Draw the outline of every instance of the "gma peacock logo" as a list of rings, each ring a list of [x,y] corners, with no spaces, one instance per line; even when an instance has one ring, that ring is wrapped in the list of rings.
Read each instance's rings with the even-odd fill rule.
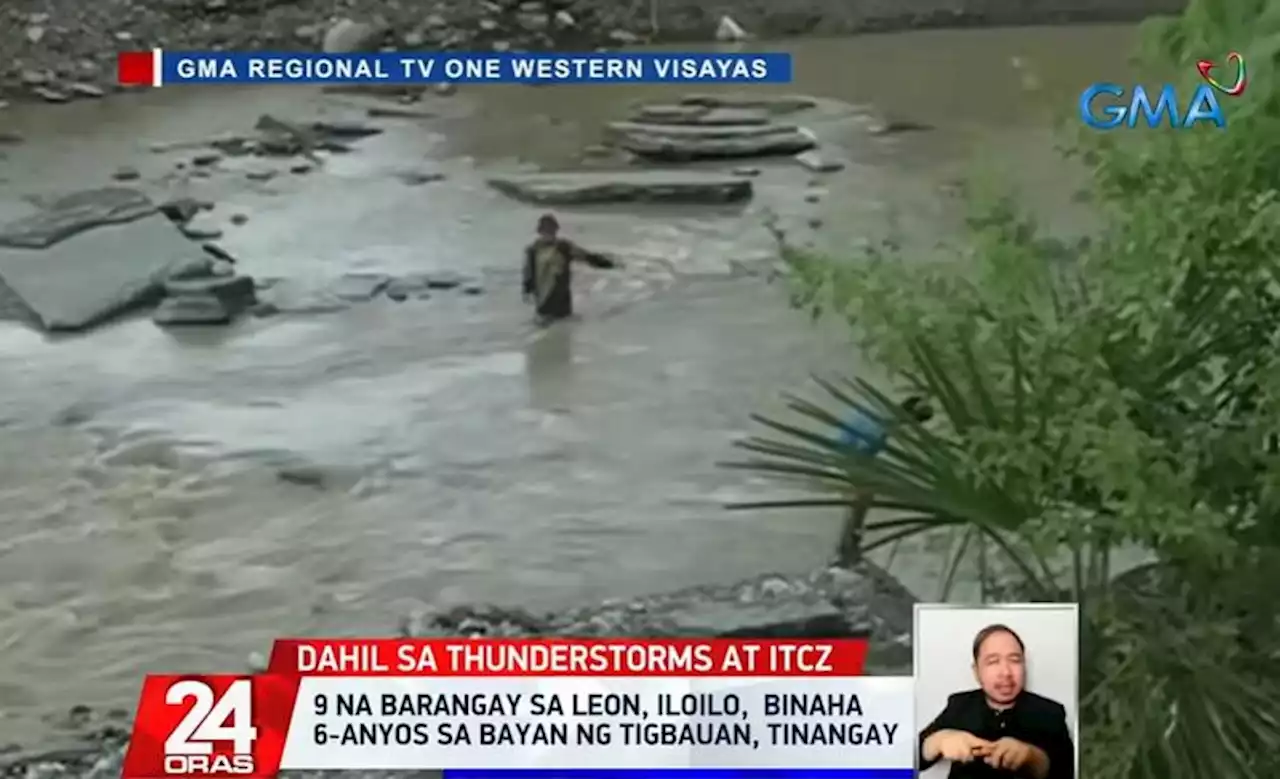
[[[1134,86],[1127,97],[1124,86],[1112,83],[1095,83],[1086,88],[1080,96],[1079,109],[1082,122],[1088,127],[1099,130],[1111,130],[1121,127],[1136,128],[1140,119],[1145,119],[1146,127],[1154,129],[1164,126],[1185,131],[1204,121],[1224,130],[1228,124],[1217,95],[1234,98],[1244,95],[1248,82],[1245,60],[1237,51],[1226,54],[1226,63],[1235,65],[1236,77],[1229,86],[1214,78],[1213,71],[1218,67],[1213,60],[1199,60],[1195,66],[1204,83],[1197,87],[1189,102],[1184,104],[1179,100],[1176,88],[1169,84],[1164,85],[1153,104],[1149,92],[1140,85]]]

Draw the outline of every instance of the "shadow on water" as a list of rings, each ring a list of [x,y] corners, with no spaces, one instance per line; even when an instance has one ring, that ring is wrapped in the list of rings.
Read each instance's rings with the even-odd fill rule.
[[[0,326],[0,463],[0,678],[7,679],[0,730],[19,741],[40,735],[39,714],[78,703],[129,703],[144,671],[227,669],[280,634],[385,632],[415,605],[492,600],[542,607],[811,567],[829,554],[839,517],[725,513],[723,504],[775,491],[714,466],[748,430],[748,418],[812,372],[857,372],[840,330],[814,328],[759,279],[728,279],[730,261],[769,256],[765,208],[823,220],[836,240],[874,238],[896,207],[922,235],[947,229],[937,192],[976,151],[994,152],[1047,204],[1063,199],[1061,176],[1040,126],[1044,105],[1027,98],[1008,62],[1018,56],[1040,73],[1048,96],[1115,73],[1131,31],[1093,27],[891,35],[795,43],[797,91],[860,102],[940,129],[872,142],[860,134],[832,140],[850,159],[848,170],[821,181],[785,162],[762,163],[755,202],[739,211],[595,209],[561,214],[568,234],[585,245],[627,256],[626,273],[582,272],[576,303],[583,320],[535,332],[519,297],[519,253],[541,208],[511,202],[485,187],[483,173],[528,164],[579,164],[582,147],[599,141],[599,126],[639,100],[671,100],[679,90],[656,87],[479,88],[427,105],[439,118],[388,122],[388,132],[318,171],[252,184],[236,171],[167,188],[216,201],[214,220],[249,214],[242,228],[226,223],[225,245],[256,276],[324,279],[343,272],[453,270],[481,278],[488,294],[364,304],[330,316],[250,320],[224,331],[163,332],[143,318],[56,343],[21,327]],[[2,164],[13,194],[105,184],[118,164],[136,165],[148,180],[164,179],[183,154],[151,154],[150,144],[245,130],[262,114],[350,113],[350,105],[308,89],[161,91],[55,109],[10,109],[6,119],[32,140]],[[902,553],[899,574],[921,592],[933,586],[931,557]],[[411,164],[445,172],[442,182],[409,188],[391,174]],[[823,195],[812,205],[799,195],[816,187]]]

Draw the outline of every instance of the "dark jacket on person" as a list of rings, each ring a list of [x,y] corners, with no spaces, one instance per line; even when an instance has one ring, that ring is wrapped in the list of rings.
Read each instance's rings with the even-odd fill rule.
[[[611,268],[616,265],[613,261],[601,255],[585,251],[566,239],[538,239],[526,247],[523,276],[523,294],[533,296],[537,315],[544,320],[562,319],[573,315],[572,285],[572,263],[578,260],[596,267]]]
[[[978,689],[951,695],[944,710],[919,734],[920,770],[924,771],[938,761],[926,762],[923,758],[923,745],[926,738],[942,729],[964,731],[985,740],[994,741],[1004,737],[1010,737],[1039,748],[1048,756],[1050,767],[1046,779],[1075,779],[1075,749],[1067,722],[1065,707],[1051,699],[1025,691],[1021,693],[1011,708],[997,711],[989,705],[982,690]],[[983,762],[976,760],[969,764],[953,763],[949,775],[950,779],[1009,779],[1019,774],[989,766]]]

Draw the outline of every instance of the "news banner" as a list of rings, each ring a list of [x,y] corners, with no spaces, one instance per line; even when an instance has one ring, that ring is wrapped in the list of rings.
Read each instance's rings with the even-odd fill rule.
[[[155,87],[201,84],[351,84],[512,83],[516,84],[703,83],[750,84],[787,83],[792,80],[792,63],[789,53],[579,53],[512,53],[402,52],[357,54],[233,52],[175,52],[155,50],[144,52],[125,52],[118,55],[118,80],[122,85]]]
[[[774,779],[906,779],[914,775],[913,678],[862,676],[868,644],[860,640],[474,639],[425,640],[344,639],[282,640],[275,643],[266,672],[253,675],[155,675],[146,677],[122,774],[127,779],[164,776],[271,777],[284,770],[441,770],[445,779],[478,779],[483,776],[705,779],[744,775]]]

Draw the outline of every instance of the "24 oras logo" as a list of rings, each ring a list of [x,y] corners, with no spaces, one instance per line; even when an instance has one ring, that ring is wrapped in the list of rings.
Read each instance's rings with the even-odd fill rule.
[[[1204,83],[1197,87],[1185,108],[1174,86],[1167,83],[1161,88],[1154,104],[1144,86],[1134,86],[1128,96],[1123,86],[1112,83],[1095,83],[1084,90],[1078,103],[1082,123],[1093,129],[1108,130],[1120,127],[1136,128],[1141,116],[1149,128],[1157,128],[1165,124],[1174,129],[1187,129],[1205,121],[1218,128],[1226,128],[1227,121],[1218,98],[1218,94],[1234,98],[1244,95],[1248,82],[1245,60],[1239,52],[1230,52],[1225,58],[1228,65],[1235,64],[1235,80],[1229,84],[1218,80],[1212,73],[1219,67],[1213,60],[1199,60],[1195,66]]]
[[[259,724],[263,702],[272,691],[267,688],[259,689],[263,678],[228,675],[180,676],[150,674],[144,681],[133,731],[122,769],[122,779],[152,779],[156,777],[199,777],[203,779],[242,779],[261,774],[274,774],[259,758]],[[290,693],[281,706],[291,709],[294,697]]]

